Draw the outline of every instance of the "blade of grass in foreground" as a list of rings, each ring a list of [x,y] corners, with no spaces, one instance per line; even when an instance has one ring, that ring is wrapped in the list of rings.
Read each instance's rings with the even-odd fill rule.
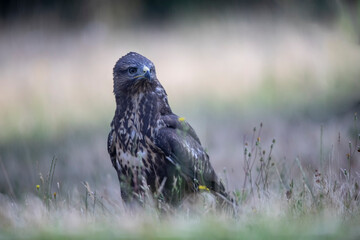
[[[254,216],[238,221],[229,219],[225,220],[210,216],[192,219],[179,219],[171,218],[166,221],[156,220],[150,218],[133,220],[129,215],[127,220],[117,221],[106,220],[102,221],[96,221],[89,223],[82,223],[79,227],[66,229],[63,224],[56,223],[40,227],[40,229],[23,229],[19,231],[6,230],[0,234],[0,238],[53,239],[75,238],[78,239],[183,239],[195,239],[199,240],[204,239],[358,239],[360,236],[360,232],[357,227],[360,222],[359,219],[355,220],[342,222],[341,220],[330,217],[318,217],[314,218],[308,217],[293,219],[287,217],[279,218],[272,218],[261,216]]]

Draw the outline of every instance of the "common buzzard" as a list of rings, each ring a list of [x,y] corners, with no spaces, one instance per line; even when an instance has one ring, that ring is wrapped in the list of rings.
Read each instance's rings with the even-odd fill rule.
[[[108,150],[113,166],[117,172],[123,201],[128,202],[142,195],[144,190],[144,183],[155,194],[168,203],[175,204],[182,200],[187,194],[197,192],[202,188],[220,196],[227,197],[224,186],[219,180],[213,168],[210,163],[208,154],[204,150],[194,130],[185,119],[173,113],[169,105],[166,92],[157,78],[154,64],[147,58],[135,52],[130,52],[118,60],[113,70],[113,89],[116,101],[116,108],[115,115],[111,123],[111,130],[108,136]]]

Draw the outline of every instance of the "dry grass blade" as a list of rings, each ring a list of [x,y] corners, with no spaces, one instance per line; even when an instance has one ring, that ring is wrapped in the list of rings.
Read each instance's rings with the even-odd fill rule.
[[[15,196],[11,182],[8,175],[8,172],[7,172],[2,160],[0,156],[0,166],[4,176],[9,189],[9,193],[12,199],[14,200],[15,198]]]
[[[316,202],[316,200],[313,192],[307,177],[306,176],[306,175],[303,169],[299,158],[297,157],[296,156],[295,160],[297,163],[301,172],[303,180],[312,197],[313,201]]]

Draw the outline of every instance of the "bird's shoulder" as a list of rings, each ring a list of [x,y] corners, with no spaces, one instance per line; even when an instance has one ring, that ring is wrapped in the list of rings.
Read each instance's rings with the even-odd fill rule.
[[[183,117],[179,117],[179,116],[173,113],[169,114],[163,115],[162,114],[161,119],[163,122],[165,127],[177,130],[173,132],[176,134],[179,134],[183,136],[189,136],[194,139],[197,143],[201,145],[201,144],[200,140],[195,131],[189,123]]]

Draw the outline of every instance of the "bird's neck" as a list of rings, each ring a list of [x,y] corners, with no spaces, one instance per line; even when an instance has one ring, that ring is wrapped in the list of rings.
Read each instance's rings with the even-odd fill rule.
[[[116,102],[117,107],[124,107],[129,108],[127,107],[132,107],[135,105],[139,105],[143,98],[147,98],[147,99],[151,98],[150,93],[144,92],[137,92],[135,93],[127,94],[123,94],[115,96]]]
[[[159,116],[158,101],[154,93],[145,93],[142,92],[122,97],[117,99],[117,107],[116,111],[118,112],[119,116],[126,118],[132,118],[134,117],[139,118],[143,118],[147,119],[146,123],[151,125],[155,124],[156,120]]]

